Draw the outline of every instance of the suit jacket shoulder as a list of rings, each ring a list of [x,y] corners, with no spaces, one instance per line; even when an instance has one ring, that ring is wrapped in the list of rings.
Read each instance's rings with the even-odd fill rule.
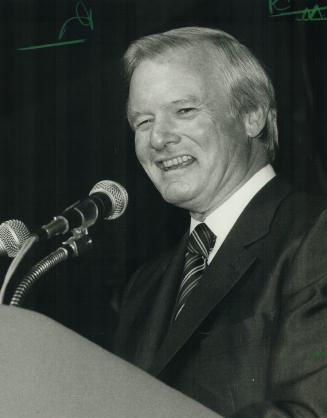
[[[316,356],[327,344],[327,230],[326,199],[293,192],[282,180],[275,178],[256,195],[245,209],[215,256],[176,322],[170,323],[172,309],[184,262],[185,238],[175,250],[141,267],[132,280],[126,293],[116,340],[116,353],[224,416],[243,418],[269,418],[275,416],[291,416],[295,418],[314,416],[321,418],[326,417],[327,403],[324,389],[327,378],[327,356]]]

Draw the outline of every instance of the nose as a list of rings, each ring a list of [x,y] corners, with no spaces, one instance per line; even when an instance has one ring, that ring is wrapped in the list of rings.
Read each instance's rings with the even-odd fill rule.
[[[158,119],[154,121],[151,132],[151,136],[150,141],[153,148],[157,150],[161,150],[169,144],[174,144],[180,142],[180,136],[176,132],[173,125],[173,122],[167,119]]]

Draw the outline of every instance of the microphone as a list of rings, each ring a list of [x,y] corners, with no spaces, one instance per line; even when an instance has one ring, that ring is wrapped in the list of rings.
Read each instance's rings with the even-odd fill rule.
[[[43,225],[37,233],[40,239],[49,239],[57,235],[64,234],[73,229],[80,228],[87,228],[102,220],[112,220],[121,216],[126,209],[128,202],[128,194],[124,187],[118,183],[108,180],[104,180],[97,183],[91,190],[88,198],[77,202],[65,209],[61,215],[55,217],[50,223]]]
[[[18,220],[10,220],[3,222],[0,226],[0,256],[4,256],[15,257],[26,240],[30,236],[30,232],[24,223]]]

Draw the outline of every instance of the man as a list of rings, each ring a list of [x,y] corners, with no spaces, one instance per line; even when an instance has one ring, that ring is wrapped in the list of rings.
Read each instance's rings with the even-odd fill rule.
[[[139,269],[129,284],[124,296],[115,347],[117,353],[167,383],[225,416],[236,418],[322,418],[327,416],[327,240],[326,235],[327,217],[324,201],[293,192],[275,173],[271,165],[277,145],[276,111],[273,87],[264,70],[248,49],[231,36],[221,31],[204,28],[180,28],[166,33],[149,36],[132,43],[124,57],[130,82],[128,119],[135,133],[136,154],[143,167],[165,200],[190,212],[190,229],[177,248]]]

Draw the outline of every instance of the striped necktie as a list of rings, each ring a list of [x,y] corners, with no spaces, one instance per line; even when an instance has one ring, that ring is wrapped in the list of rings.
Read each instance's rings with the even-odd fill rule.
[[[172,321],[175,321],[183,309],[190,294],[200,281],[202,274],[207,265],[207,260],[210,252],[214,246],[216,237],[205,223],[200,223],[195,228],[189,238],[186,251],[184,268],[183,273],[183,277],[177,296],[175,307],[173,312]]]

